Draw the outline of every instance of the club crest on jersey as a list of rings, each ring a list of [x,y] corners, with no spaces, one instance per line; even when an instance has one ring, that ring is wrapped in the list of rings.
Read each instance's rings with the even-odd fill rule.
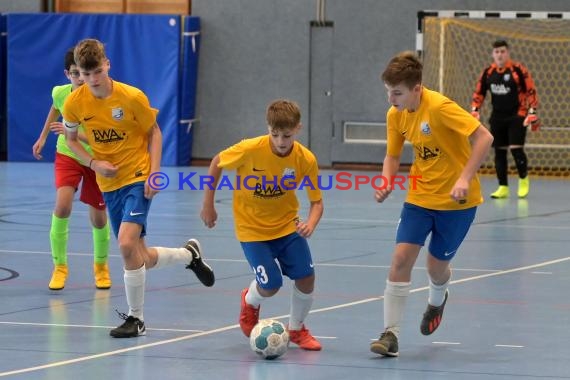
[[[430,127],[429,126],[427,122],[422,122],[420,126],[421,133],[425,135],[430,135],[431,133]]]
[[[113,119],[118,120],[122,120],[124,115],[122,108],[112,108],[112,115]]]
[[[510,75],[511,74],[507,73],[503,75],[503,79],[506,83],[507,82],[510,80]]]
[[[283,177],[295,177],[295,169],[289,168],[285,168],[285,169],[283,173]]]

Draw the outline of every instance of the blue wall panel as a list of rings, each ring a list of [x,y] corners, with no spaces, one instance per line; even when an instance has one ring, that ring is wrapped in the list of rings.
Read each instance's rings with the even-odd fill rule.
[[[146,93],[152,106],[159,109],[158,121],[163,133],[163,165],[177,165],[179,118],[179,91],[181,18],[177,16],[159,15],[109,15],[75,14],[8,14],[7,19],[7,73],[8,160],[13,161],[32,161],[31,147],[39,135],[51,103],[51,90],[54,85],[68,83],[62,71],[64,52],[83,38],[96,38],[104,42],[111,64],[110,76],[115,80],[136,86]],[[44,157],[49,160],[53,159],[55,147],[46,145]]]
[[[197,75],[198,71],[198,58],[200,43],[200,19],[196,17],[184,16],[184,28],[182,52],[182,69],[180,85],[180,127],[178,133],[178,165],[190,165],[192,154],[192,140],[195,116]]]

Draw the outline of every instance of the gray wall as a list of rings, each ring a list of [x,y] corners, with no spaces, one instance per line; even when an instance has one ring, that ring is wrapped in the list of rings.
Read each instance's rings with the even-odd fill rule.
[[[38,12],[42,11],[43,0],[0,0],[0,13],[30,12]]]
[[[280,97],[295,99],[305,112],[308,108],[309,50],[309,24],[315,13],[313,1],[301,0],[249,0],[241,1],[213,0],[197,1],[193,0],[192,14],[201,18],[201,45],[198,78],[198,106],[196,114],[200,119],[194,130],[193,158],[210,158],[222,148],[243,138],[265,133],[265,108],[270,100]],[[306,112],[302,122],[306,123]]]
[[[201,17],[202,34],[198,81],[197,114],[200,119],[194,130],[193,158],[211,158],[220,150],[243,138],[265,133],[264,107],[274,98],[284,97],[296,100],[302,108],[305,128],[300,141],[310,145],[318,145],[323,142],[308,141],[308,129],[321,128],[331,131],[331,141],[338,139],[330,125],[308,125],[310,111],[311,21],[316,18],[316,0],[192,0],[193,15]],[[344,120],[384,122],[387,105],[384,89],[378,78],[379,74],[392,55],[403,50],[416,50],[417,11],[422,10],[505,10],[561,12],[570,10],[570,0],[504,0],[500,1],[472,0],[391,1],[385,0],[326,0],[326,18],[334,23],[332,49],[332,122],[336,131]],[[324,152],[318,159],[325,164],[330,163],[330,152]],[[380,162],[384,155],[379,155],[370,162]]]

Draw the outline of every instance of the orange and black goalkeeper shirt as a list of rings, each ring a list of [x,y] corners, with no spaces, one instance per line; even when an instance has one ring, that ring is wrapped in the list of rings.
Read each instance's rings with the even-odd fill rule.
[[[500,68],[494,63],[485,69],[479,78],[472,98],[471,107],[480,109],[483,103],[488,90],[491,94],[492,112],[492,116],[497,117],[506,117],[515,115],[526,116],[530,108],[537,109],[539,104],[534,82],[527,68],[520,63],[515,61],[509,60],[503,68]]]

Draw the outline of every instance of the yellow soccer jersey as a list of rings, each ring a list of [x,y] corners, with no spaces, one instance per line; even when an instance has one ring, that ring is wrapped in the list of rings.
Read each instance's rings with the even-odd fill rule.
[[[480,183],[477,175],[472,179],[465,204],[459,204],[450,197],[450,192],[461,173],[471,154],[471,146],[468,138],[481,123],[452,101],[439,93],[428,89],[424,87],[419,108],[415,112],[399,111],[392,106],[389,110],[387,116],[387,154],[393,156],[400,156],[405,139],[412,143],[415,154],[414,161],[409,174],[418,177],[415,189],[410,187],[407,194],[406,202],[426,208],[437,210],[451,210],[471,208],[483,202]]]
[[[315,156],[306,147],[295,141],[292,152],[286,157],[279,157],[271,151],[269,135],[244,140],[219,153],[220,162],[218,166],[225,169],[236,170],[236,180],[234,185],[233,204],[234,220],[237,239],[242,242],[261,241],[272,240],[292,233],[296,230],[295,223],[298,218],[299,204],[295,190],[306,190],[309,201],[319,201],[322,197],[318,182],[318,165]]]
[[[149,133],[156,120],[157,110],[150,107],[148,99],[144,93],[136,88],[113,80],[113,90],[111,95],[103,100],[93,96],[87,85],[83,85],[71,93],[66,100],[63,109],[63,118],[67,121],[73,123],[81,123],[84,128],[89,144],[93,151],[94,159],[107,161],[119,167],[117,175],[110,179],[97,174],[97,181],[102,192],[112,191],[136,182],[145,181],[150,173],[150,157],[148,149],[149,139]]]

